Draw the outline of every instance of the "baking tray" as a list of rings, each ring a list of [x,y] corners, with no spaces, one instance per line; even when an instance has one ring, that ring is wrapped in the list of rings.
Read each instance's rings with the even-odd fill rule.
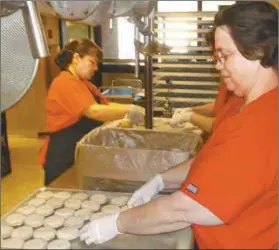
[[[83,242],[78,239],[70,241],[71,245],[71,249],[192,249],[193,244],[193,240],[192,233],[190,228],[185,228],[185,229],[170,233],[160,234],[159,235],[141,236],[125,234],[119,236],[112,240],[98,245],[92,244],[88,246]],[[65,191],[71,193],[71,195],[82,192],[87,193],[89,197],[95,194],[104,194],[110,199],[114,197],[121,196],[131,196],[131,193],[117,192],[94,191],[90,190],[70,189],[50,188],[44,187],[37,190],[3,216],[1,218],[1,224],[4,223],[6,217],[10,214],[14,213],[18,208],[27,204],[31,199],[35,198],[38,193],[46,191],[58,192]],[[107,204],[101,205],[103,206]]]

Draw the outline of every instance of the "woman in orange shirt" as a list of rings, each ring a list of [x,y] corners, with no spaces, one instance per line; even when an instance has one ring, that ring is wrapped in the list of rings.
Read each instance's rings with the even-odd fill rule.
[[[40,160],[45,170],[45,185],[47,185],[74,164],[74,152],[76,144],[84,135],[93,129],[103,124],[103,122],[124,118],[126,116],[131,119],[134,123],[141,122],[144,117],[144,109],[134,105],[129,105],[109,103],[97,88],[87,80],[98,70],[98,63],[102,58],[102,52],[98,46],[93,42],[87,39],[74,40],[67,44],[62,52],[56,57],[56,64],[60,67],[61,72],[53,81],[50,87],[46,101],[47,123],[44,143],[40,153]]]
[[[235,4],[217,13],[214,23],[215,27],[214,34],[216,57],[216,67],[219,71],[228,90],[233,92],[234,96],[243,98],[244,102],[236,98],[230,98],[222,110],[223,116],[215,125],[215,131],[202,149],[194,159],[175,167],[168,171],[157,175],[134,193],[127,205],[132,206],[139,206],[92,221],[81,230],[81,239],[88,244],[93,242],[98,244],[114,238],[120,233],[145,235],[174,231],[191,226],[198,246],[202,249],[278,249],[278,11],[270,4],[263,1],[244,1]],[[149,202],[156,194],[164,189],[179,189],[172,194],[160,197]]]

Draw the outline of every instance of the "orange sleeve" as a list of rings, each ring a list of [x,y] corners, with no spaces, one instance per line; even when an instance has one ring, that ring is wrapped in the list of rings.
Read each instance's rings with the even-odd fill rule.
[[[238,216],[250,205],[261,196],[265,189],[265,185],[264,181],[265,169],[268,165],[265,153],[260,146],[261,142],[256,140],[246,127],[238,129],[227,126],[224,126],[221,134],[219,134],[214,143],[203,150],[201,157],[197,156],[192,168],[187,178],[181,187],[181,191],[207,208],[226,223],[231,222],[234,218]],[[218,133],[221,132],[219,127]]]
[[[83,110],[87,108],[91,105],[96,103],[94,98],[92,94],[85,84],[82,84],[81,82],[73,80],[67,80],[66,84],[60,85],[57,89],[56,97],[56,101],[69,115],[73,117],[78,117],[82,115]]]

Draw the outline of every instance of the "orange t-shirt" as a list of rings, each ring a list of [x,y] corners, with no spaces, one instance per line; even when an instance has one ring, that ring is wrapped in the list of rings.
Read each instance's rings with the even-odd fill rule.
[[[54,80],[51,85],[48,94],[46,102],[47,123],[46,128],[46,132],[55,132],[70,126],[78,121],[82,116],[82,112],[91,105],[96,103],[94,96],[99,96],[101,104],[108,104],[107,100],[103,96],[96,86],[92,85],[90,82],[86,81],[83,82],[79,80],[70,73],[66,71],[62,71]],[[40,163],[43,165],[45,161],[45,157],[48,146],[49,141],[49,137],[47,136],[41,149],[40,154]]]
[[[224,222],[225,225],[213,226],[192,225],[196,241],[201,249],[223,249],[227,248],[234,249],[246,248],[255,249],[275,249],[278,245],[278,93],[276,88],[244,107],[241,112],[236,112],[235,103],[231,102],[231,107],[226,117],[221,121],[216,130],[196,158],[186,179],[181,187],[181,191],[207,208]]]

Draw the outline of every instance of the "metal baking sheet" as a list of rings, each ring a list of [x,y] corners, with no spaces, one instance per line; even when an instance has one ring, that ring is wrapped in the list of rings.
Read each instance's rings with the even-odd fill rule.
[[[190,228],[187,228],[176,232],[168,233],[157,235],[145,236],[141,236],[124,234],[119,236],[112,240],[99,245],[92,244],[88,246],[83,242],[77,239],[70,241],[71,245],[71,249],[192,249],[193,244],[193,240],[192,233]],[[132,193],[114,192],[95,191],[87,190],[72,189],[68,189],[50,188],[44,187],[37,190],[3,216],[1,218],[1,224],[4,223],[6,217],[10,214],[14,213],[18,208],[28,204],[31,199],[35,198],[38,193],[46,191],[59,192],[63,191],[70,192],[71,194],[83,192],[88,194],[89,197],[95,194],[102,194],[106,195],[109,199],[120,196],[130,196]]]

